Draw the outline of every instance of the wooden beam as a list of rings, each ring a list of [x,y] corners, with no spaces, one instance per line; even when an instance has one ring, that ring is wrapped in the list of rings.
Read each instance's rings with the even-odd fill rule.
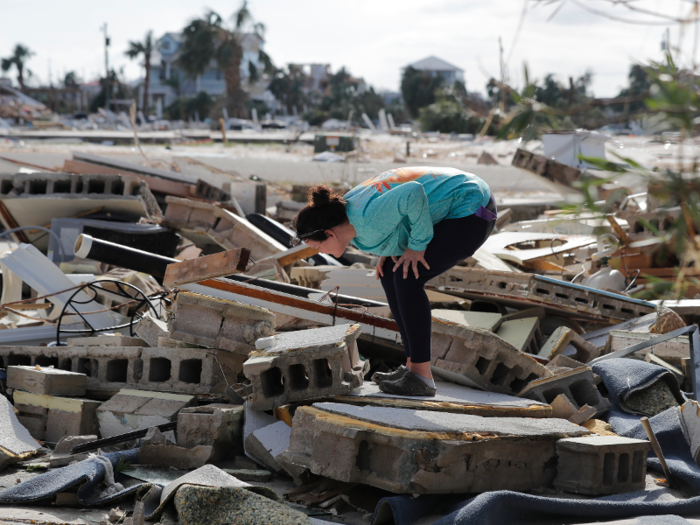
[[[304,244],[299,244],[299,245],[290,249],[268,257],[258,262],[261,262],[276,259],[282,267],[298,262],[298,261],[315,255],[319,253],[318,250]]]
[[[223,252],[170,264],[166,268],[163,282],[164,286],[170,288],[178,285],[202,281],[208,279],[240,273],[245,271],[250,255],[250,250],[243,247]]]

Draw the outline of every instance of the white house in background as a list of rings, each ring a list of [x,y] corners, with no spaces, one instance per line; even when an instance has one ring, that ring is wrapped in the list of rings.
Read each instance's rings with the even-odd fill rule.
[[[193,78],[184,73],[177,64],[182,43],[182,33],[168,32],[157,41],[156,49],[151,58],[152,65],[149,92],[149,105],[155,107],[160,104],[165,107],[171,104],[178,96],[187,98],[196,96],[199,92],[204,91],[211,96],[218,96],[226,93],[226,87],[223,73],[217,66],[216,62],[212,61],[209,67],[203,74]],[[248,92],[252,99],[264,101],[269,107],[274,107],[276,102],[273,95],[268,90],[261,79],[250,85],[249,80],[250,75],[249,64],[253,63],[261,75],[264,67],[258,59],[259,51],[265,42],[254,34],[247,34],[242,38],[243,54],[241,62],[241,83],[244,90]],[[143,99],[143,81],[139,89],[139,102]]]
[[[404,69],[411,67],[416,70],[428,72],[433,78],[439,74],[443,76],[447,84],[450,85],[457,81],[464,82],[464,70],[461,69],[435,56],[430,56],[408,65]]]

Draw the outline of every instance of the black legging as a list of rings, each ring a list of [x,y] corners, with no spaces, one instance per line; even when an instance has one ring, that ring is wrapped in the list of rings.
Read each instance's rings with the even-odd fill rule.
[[[392,273],[395,264],[389,256],[383,266],[384,276],[380,280],[387,296],[387,300],[402,337],[406,355],[414,363],[430,362],[431,348],[431,315],[430,304],[424,286],[426,282],[456,265],[459,262],[471,256],[486,240],[494,228],[495,221],[487,221],[475,215],[460,218],[444,220],[434,225],[434,233],[425,253],[425,259],[430,267],[430,271],[418,262],[419,278],[415,278],[412,268],[409,269],[407,278],[403,279],[403,267]]]

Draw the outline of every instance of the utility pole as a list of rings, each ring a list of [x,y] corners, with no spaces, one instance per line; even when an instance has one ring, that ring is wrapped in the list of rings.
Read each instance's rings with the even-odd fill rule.
[[[105,89],[106,97],[105,108],[109,110],[111,95],[111,80],[109,68],[108,51],[110,44],[110,39],[107,32],[107,23],[105,22],[102,28],[104,35],[105,57],[105,64],[106,78]]]

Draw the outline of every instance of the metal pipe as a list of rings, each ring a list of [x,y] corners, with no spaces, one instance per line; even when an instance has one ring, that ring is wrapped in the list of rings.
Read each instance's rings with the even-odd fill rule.
[[[76,454],[91,451],[109,445],[117,444],[144,437],[147,435],[149,429],[142,429],[106,438],[100,439],[79,445],[74,446],[70,454]],[[158,429],[163,432],[177,429],[177,422],[170,422],[153,427]]]
[[[76,241],[74,249],[76,256],[89,259],[149,274],[162,283],[167,265],[178,262],[177,259],[166,257],[95,238],[86,234],[81,234]]]

